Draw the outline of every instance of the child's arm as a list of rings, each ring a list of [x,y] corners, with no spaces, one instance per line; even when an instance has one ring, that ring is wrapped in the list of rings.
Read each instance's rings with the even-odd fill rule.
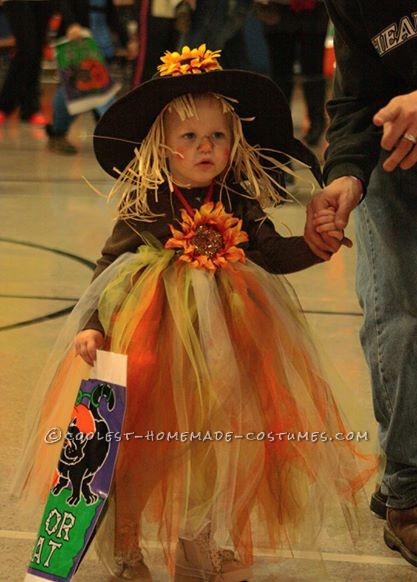
[[[243,229],[248,233],[250,241],[248,250],[245,250],[247,257],[269,272],[276,274],[287,274],[307,268],[324,260],[313,252],[302,236],[296,236],[284,237],[277,233],[271,221],[266,216],[256,201],[246,200],[243,215],[244,220]],[[330,252],[326,258],[330,260]]]
[[[121,255],[127,252],[135,252],[142,242],[138,233],[130,227],[126,221],[118,220],[113,230],[111,235],[107,240],[103,248],[101,256],[97,262],[97,266],[93,274],[92,281],[96,278]],[[96,351],[102,347],[104,343],[104,330],[99,318],[98,310],[95,310],[86,324],[83,330],[79,332],[75,338],[74,345],[76,354],[81,356],[87,364],[93,365],[96,357]]]
[[[161,221],[156,221],[152,223],[140,223],[140,221],[132,221],[118,220],[115,225],[111,235],[107,240],[103,248],[101,256],[97,262],[97,266],[93,274],[92,281],[96,278],[121,255],[127,252],[136,252],[138,248],[143,242],[139,232],[143,231],[147,231],[153,234],[158,240],[165,241],[170,235],[169,229],[165,222]],[[94,363],[97,349],[99,349],[103,346],[105,333],[100,321],[98,310],[95,310],[92,315],[84,327],[84,329],[77,334],[74,344],[76,352],[79,355],[90,365]]]

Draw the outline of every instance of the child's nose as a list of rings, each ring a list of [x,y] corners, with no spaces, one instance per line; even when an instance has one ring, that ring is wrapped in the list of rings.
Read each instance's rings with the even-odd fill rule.
[[[202,151],[209,151],[211,150],[213,146],[212,141],[209,136],[203,136],[201,140],[200,139],[199,149]]]

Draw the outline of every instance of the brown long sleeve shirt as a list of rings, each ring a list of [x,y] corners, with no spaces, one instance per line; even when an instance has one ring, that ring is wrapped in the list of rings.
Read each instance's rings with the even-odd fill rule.
[[[243,221],[242,229],[249,235],[249,241],[241,246],[245,250],[246,257],[269,272],[275,274],[285,274],[302,270],[322,261],[310,249],[302,236],[296,236],[284,237],[277,233],[271,221],[266,217],[257,201],[234,194],[229,203],[224,199],[226,210]],[[180,217],[181,202],[175,197],[171,197],[168,191],[162,190],[159,195],[159,202],[152,204],[152,211],[165,215],[152,222],[146,222],[135,219],[117,221],[111,235],[106,241],[92,279],[94,279],[122,254],[128,252],[135,252],[143,242],[139,233],[150,233],[164,245],[172,235],[168,224],[175,224]],[[196,189],[182,191],[185,197],[192,207],[198,207],[203,203],[204,191]],[[84,329],[103,330],[96,311]]]

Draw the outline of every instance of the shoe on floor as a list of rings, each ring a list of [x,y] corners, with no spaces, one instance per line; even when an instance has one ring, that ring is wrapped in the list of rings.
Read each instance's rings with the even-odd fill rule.
[[[209,525],[195,538],[191,540],[180,538],[177,545],[174,582],[245,582],[253,575],[251,566],[246,565],[236,559],[233,551],[218,549],[211,539]]]
[[[75,146],[69,142],[66,136],[56,136],[50,135],[48,139],[48,146],[47,146],[49,150],[55,153],[66,155],[72,155],[77,154],[77,150]]]
[[[114,579],[117,580],[130,580],[138,582],[152,582],[152,577],[149,569],[144,561],[143,552],[138,548],[131,551],[127,554],[120,554],[115,556],[115,560],[117,568]]]
[[[387,513],[386,524],[384,530],[384,540],[387,546],[391,549],[400,552],[403,558],[417,568],[417,507],[413,507],[408,509],[398,509],[388,508]]]
[[[379,488],[377,488],[371,497],[370,504],[370,508],[373,513],[378,517],[382,519],[386,519],[387,507],[386,505],[387,501],[387,496],[383,494]]]

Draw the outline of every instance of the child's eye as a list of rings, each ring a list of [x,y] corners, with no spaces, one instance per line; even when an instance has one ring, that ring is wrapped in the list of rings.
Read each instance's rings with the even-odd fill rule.
[[[191,140],[195,138],[195,133],[192,132],[188,132],[184,134],[183,135],[182,137],[187,140]]]
[[[226,136],[224,132],[219,131],[212,134],[213,138],[213,139],[220,140],[225,138]]]

